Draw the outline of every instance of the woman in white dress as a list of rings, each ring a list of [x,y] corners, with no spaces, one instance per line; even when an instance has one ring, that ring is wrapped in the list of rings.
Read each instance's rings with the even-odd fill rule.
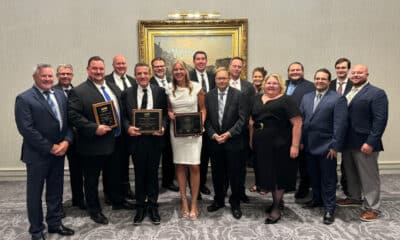
[[[170,133],[171,131],[171,140],[174,162],[176,165],[176,171],[179,188],[181,196],[182,206],[181,213],[183,218],[188,218],[195,220],[198,218],[199,212],[197,205],[197,199],[199,191],[200,173],[199,167],[200,163],[200,156],[202,144],[202,139],[201,135],[197,136],[181,137],[175,137],[174,135],[173,124],[171,124]],[[201,87],[198,83],[190,81],[189,74],[186,65],[183,61],[177,60],[172,67],[172,73],[173,79],[168,92],[168,114],[171,120],[175,121],[175,113],[187,113],[198,112],[200,108],[203,122],[204,122],[206,112],[205,108],[204,97],[205,94]],[[186,184],[187,182],[186,171],[188,167],[190,174],[191,196],[192,194],[190,210],[189,209],[186,193]]]

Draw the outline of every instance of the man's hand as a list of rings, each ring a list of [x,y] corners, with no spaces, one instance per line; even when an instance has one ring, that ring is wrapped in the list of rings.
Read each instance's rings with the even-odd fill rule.
[[[333,159],[337,157],[337,152],[335,150],[331,149],[330,149],[327,155],[328,160],[329,159]]]
[[[142,135],[142,132],[141,134],[140,129],[133,126],[131,126],[127,129],[129,130],[127,131],[129,136],[138,136]]]
[[[366,143],[364,143],[361,148],[361,152],[365,153],[366,154],[371,154],[373,151],[373,147]]]
[[[69,146],[69,142],[67,141],[63,141],[58,144],[54,144],[50,152],[51,152],[51,154],[58,156],[64,156],[66,152],[67,151]]]
[[[99,125],[97,129],[96,130],[95,134],[99,136],[101,136],[112,130],[112,128],[106,125]]]
[[[163,136],[165,131],[164,127],[161,127],[163,128],[159,131],[153,132],[153,134],[151,135],[158,136]]]

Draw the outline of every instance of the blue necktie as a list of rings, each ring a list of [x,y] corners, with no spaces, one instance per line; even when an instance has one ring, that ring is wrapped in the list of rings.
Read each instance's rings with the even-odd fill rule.
[[[60,119],[57,113],[56,106],[50,96],[50,91],[44,91],[43,93],[45,96],[46,100],[55,116],[57,117],[55,118],[59,121],[60,125],[60,129],[62,126],[62,124]]]
[[[119,136],[121,132],[120,123],[120,117],[118,112],[117,109],[115,109],[118,121],[118,127],[114,129],[114,132],[115,136]],[[112,101],[111,97],[109,95],[106,90],[104,86],[101,86],[101,89],[103,94],[106,101]]]

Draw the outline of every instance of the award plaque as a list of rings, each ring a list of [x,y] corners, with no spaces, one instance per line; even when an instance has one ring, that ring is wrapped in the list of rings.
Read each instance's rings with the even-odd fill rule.
[[[150,134],[157,131],[161,131],[162,129],[162,110],[160,109],[133,109],[132,112],[132,125],[140,129],[140,132],[144,134]]]
[[[174,133],[175,137],[197,136],[202,134],[202,119],[201,114],[200,112],[196,112],[194,113],[178,113],[175,115],[174,128]]]
[[[92,108],[94,115],[96,123],[98,124],[110,126],[111,128],[115,128],[118,127],[118,119],[117,119],[114,105],[113,101],[106,101],[108,102],[103,102],[97,103],[92,105]]]

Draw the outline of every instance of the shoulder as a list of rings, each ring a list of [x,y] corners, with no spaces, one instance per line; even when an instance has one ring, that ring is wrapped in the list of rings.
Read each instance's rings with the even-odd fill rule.
[[[26,90],[18,95],[17,94],[17,99],[27,99],[32,98],[34,94],[37,94],[35,93],[39,90],[34,89],[34,87],[30,88]]]
[[[105,76],[105,80],[108,81],[113,81],[114,80],[113,76],[113,72]]]

